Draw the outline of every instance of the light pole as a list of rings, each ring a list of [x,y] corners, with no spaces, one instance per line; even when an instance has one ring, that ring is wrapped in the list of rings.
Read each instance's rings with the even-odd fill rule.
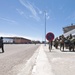
[[[45,47],[46,45],[46,11],[44,11],[45,13]]]

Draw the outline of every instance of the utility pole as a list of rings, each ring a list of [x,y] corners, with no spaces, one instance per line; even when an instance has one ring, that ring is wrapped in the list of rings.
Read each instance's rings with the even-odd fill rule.
[[[44,11],[45,13],[45,47],[46,45],[46,11]]]

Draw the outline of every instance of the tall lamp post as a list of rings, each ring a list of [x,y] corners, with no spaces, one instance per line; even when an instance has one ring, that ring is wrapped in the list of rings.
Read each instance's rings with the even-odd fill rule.
[[[45,15],[45,47],[46,45],[46,11],[44,11]]]

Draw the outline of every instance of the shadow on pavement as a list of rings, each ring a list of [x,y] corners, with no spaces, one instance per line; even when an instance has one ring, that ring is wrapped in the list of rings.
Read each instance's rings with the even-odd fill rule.
[[[63,50],[65,51],[61,50],[61,52],[75,52],[75,51],[71,51],[67,50],[69,51]]]

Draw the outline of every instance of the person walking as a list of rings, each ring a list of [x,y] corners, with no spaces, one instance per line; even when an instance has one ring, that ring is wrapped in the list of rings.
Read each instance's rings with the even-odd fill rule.
[[[3,41],[3,37],[0,37],[0,48],[2,48],[2,53],[4,53],[4,48]]]
[[[54,41],[54,46],[57,50],[58,48],[59,41],[57,36]]]

